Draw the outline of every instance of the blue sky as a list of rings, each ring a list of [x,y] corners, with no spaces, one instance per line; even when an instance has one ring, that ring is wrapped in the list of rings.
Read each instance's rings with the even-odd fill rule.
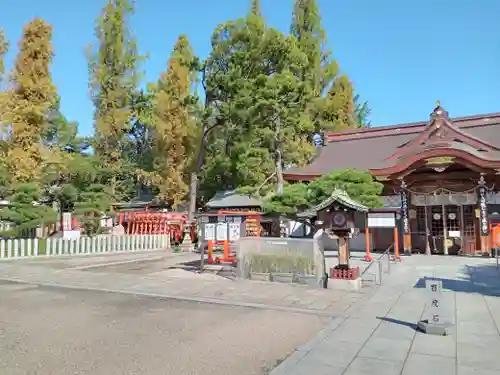
[[[343,71],[353,80],[356,89],[373,109],[371,119],[374,126],[425,120],[438,99],[453,117],[500,111],[500,0],[483,0],[476,2],[468,0],[422,0],[412,1],[390,0],[319,0],[324,26],[327,32],[330,46]],[[92,105],[89,99],[87,67],[84,51],[86,45],[94,41],[93,24],[106,0],[67,1],[63,0],[1,0],[0,25],[14,45],[7,58],[11,64],[23,25],[36,15],[53,24],[56,55],[52,70],[55,83],[62,98],[62,108],[68,119],[79,121],[81,134],[92,133]],[[149,52],[150,58],[144,66],[147,81],[155,80],[165,67],[173,44],[180,33],[187,34],[197,54],[203,58],[210,52],[210,34],[219,23],[244,15],[249,7],[249,0],[138,0],[132,26],[142,52]],[[289,30],[293,0],[261,0],[265,17],[269,24],[285,32]]]

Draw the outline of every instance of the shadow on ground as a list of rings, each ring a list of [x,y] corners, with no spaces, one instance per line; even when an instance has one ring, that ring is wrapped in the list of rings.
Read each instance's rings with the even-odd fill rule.
[[[377,317],[377,319],[390,323],[407,327],[415,332],[418,328],[417,324],[392,318],[386,317]]]
[[[236,278],[236,268],[229,264],[212,265],[208,265],[204,261],[203,268],[203,272],[216,274],[216,275],[227,278],[232,279]],[[195,272],[197,273],[201,271],[201,260],[195,260],[193,261],[184,262],[174,265],[170,266],[169,269],[182,269],[186,271]]]
[[[469,293],[475,293],[487,296],[500,297],[500,269],[497,269],[494,264],[489,264],[485,265],[465,265],[463,269],[463,274],[457,279],[452,279],[436,277],[425,277],[418,280],[414,287],[417,288],[425,288],[425,280],[440,280],[443,284],[443,289],[456,292]]]

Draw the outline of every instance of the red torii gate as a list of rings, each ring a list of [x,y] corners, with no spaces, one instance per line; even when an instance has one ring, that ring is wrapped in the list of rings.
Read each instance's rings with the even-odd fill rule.
[[[173,240],[180,240],[183,236],[184,227],[187,225],[187,215],[182,213],[170,212],[164,212],[130,211],[128,212],[119,212],[118,215],[119,224],[123,226],[127,234],[137,235],[142,234],[168,234],[174,237]],[[194,233],[194,227],[190,230]]]

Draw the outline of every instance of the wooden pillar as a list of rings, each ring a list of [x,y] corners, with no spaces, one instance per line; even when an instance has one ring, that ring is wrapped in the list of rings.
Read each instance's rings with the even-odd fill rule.
[[[370,231],[368,227],[366,227],[365,230],[365,238],[366,254],[364,258],[365,261],[372,261],[373,258],[372,257],[370,251]]]
[[[347,239],[344,237],[339,237],[338,241],[339,261],[339,265],[344,265],[349,266],[349,260],[348,243]]]
[[[224,252],[223,251],[224,255],[224,260],[230,259],[229,258],[229,242],[228,240],[224,240],[223,248]]]
[[[131,225],[132,223],[131,230],[131,234],[135,235],[137,231],[137,216],[136,214],[132,214],[130,215]]]
[[[399,235],[398,228],[396,227],[394,227],[394,254],[396,259],[400,259],[399,250]]]
[[[208,245],[207,263],[209,264],[213,264],[213,242],[212,240],[208,240],[207,246]]]
[[[405,254],[411,255],[411,250],[412,246],[411,235],[410,233],[405,233],[403,237],[403,245]]]

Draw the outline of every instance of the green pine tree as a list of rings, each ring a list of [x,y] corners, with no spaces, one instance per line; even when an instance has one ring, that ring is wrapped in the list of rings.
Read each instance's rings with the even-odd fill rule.
[[[264,208],[267,212],[287,214],[292,216],[299,212],[317,205],[327,199],[336,188],[344,190],[354,200],[370,208],[379,208],[384,205],[380,197],[383,189],[383,185],[375,180],[368,172],[351,169],[342,169],[327,174],[315,180],[308,184],[300,183],[287,185],[282,195],[272,195],[268,196],[264,204]]]
[[[35,228],[56,223],[56,212],[51,208],[40,203],[41,195],[40,186],[36,183],[20,183],[11,186],[7,198],[8,204],[0,209],[0,221],[9,222],[13,224],[13,228],[0,234],[3,237],[17,237],[21,236],[28,231],[33,231]]]
[[[100,233],[104,230],[101,227],[101,219],[103,216],[108,217],[112,215],[111,207],[112,209],[113,197],[109,187],[101,184],[92,184],[84,189],[80,192],[78,200],[74,205],[74,213],[81,225],[86,235],[92,236]]]
[[[369,117],[371,114],[371,109],[367,101],[361,102],[360,95],[356,94],[354,97],[355,115],[358,127],[363,128],[367,128],[371,127],[371,121],[369,121]]]
[[[267,26],[261,16],[251,13],[247,17],[220,25],[212,37],[212,52],[205,63],[204,77],[208,104],[206,108],[211,114],[210,122],[219,124],[209,135],[207,161],[204,172],[202,188],[209,196],[219,189],[257,187],[268,181],[270,188],[279,181],[280,171],[283,165],[292,164],[302,165],[308,162],[313,152],[313,148],[308,139],[313,127],[309,117],[304,113],[310,98],[308,88],[293,72],[302,70],[307,63],[307,57],[297,46],[295,39]]]

